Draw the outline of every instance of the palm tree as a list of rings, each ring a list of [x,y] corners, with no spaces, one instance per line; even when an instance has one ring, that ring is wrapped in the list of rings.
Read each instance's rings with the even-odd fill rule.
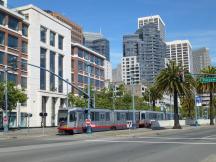
[[[214,125],[214,107],[213,98],[214,98],[213,94],[216,90],[216,83],[212,82],[207,83],[203,83],[199,81],[198,84],[197,88],[199,92],[200,91],[209,92],[210,98],[209,107],[210,105],[210,125]],[[206,77],[216,77],[212,75],[216,75],[216,68],[211,66],[209,66],[201,70],[202,74],[206,74]]]
[[[193,80],[191,75],[185,74],[185,80],[184,80],[182,72],[183,72],[183,70],[181,66],[176,65],[176,62],[174,61],[170,61],[166,68],[162,69],[156,78],[156,88],[158,92],[158,93],[162,93],[173,94],[174,106],[174,129],[181,129],[181,127],[179,123],[178,106],[178,96],[184,96],[191,95],[193,89],[191,89],[192,85],[191,83]]]
[[[156,109],[156,100],[158,100],[162,98],[163,96],[163,94],[162,93],[158,93],[157,88],[158,87],[155,87],[154,85],[152,86],[144,93],[144,97],[143,95],[145,101],[149,101],[152,102],[152,107],[154,112]]]

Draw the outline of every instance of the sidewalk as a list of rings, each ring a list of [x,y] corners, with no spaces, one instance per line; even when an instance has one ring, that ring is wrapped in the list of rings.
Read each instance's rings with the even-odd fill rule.
[[[60,135],[57,135],[58,132],[56,127],[50,128],[45,128],[44,131],[44,135],[43,133],[43,129],[41,128],[34,128],[17,130],[10,131],[6,134],[5,134],[2,132],[0,132],[0,140],[13,139],[23,139],[47,137],[51,138],[55,137],[57,138],[66,137],[75,139],[79,139],[86,138],[87,135],[89,138],[93,138],[112,137],[125,137],[129,136],[133,137],[138,136],[144,136],[157,135],[161,133],[175,133],[187,130],[197,129],[205,127],[210,127],[208,126],[203,126],[195,127],[191,126],[187,126],[180,129],[173,129],[169,128],[158,130],[154,130],[146,128],[140,128],[133,130],[134,129],[128,130],[129,129],[123,130],[108,131],[98,132],[94,132],[90,134],[82,133],[84,134],[77,134],[64,136]]]

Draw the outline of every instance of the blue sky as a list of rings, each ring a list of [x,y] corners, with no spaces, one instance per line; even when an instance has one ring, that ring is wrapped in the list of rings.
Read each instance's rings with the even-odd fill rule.
[[[122,35],[133,33],[137,28],[137,18],[140,17],[158,14],[161,16],[166,25],[166,40],[168,41],[180,39],[189,39],[192,45],[193,49],[201,47],[207,47],[210,49],[210,53],[213,65],[216,65],[216,0],[9,0],[9,7],[15,7],[31,3],[43,9],[47,9],[59,12],[73,21],[82,26],[85,31],[99,32],[101,27],[103,35],[110,40],[111,50],[111,60],[114,68],[120,62],[122,55]]]

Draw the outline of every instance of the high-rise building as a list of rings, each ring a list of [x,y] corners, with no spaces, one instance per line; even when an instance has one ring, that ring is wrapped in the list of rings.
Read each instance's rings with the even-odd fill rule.
[[[138,18],[138,29],[141,28],[146,25],[150,23],[154,23],[157,27],[157,28],[160,32],[160,36],[164,41],[165,39],[165,24],[159,15],[155,15],[153,16],[149,16]]]
[[[110,53],[109,40],[104,37],[101,33],[85,32],[84,33],[84,45],[89,48],[101,54],[106,57],[106,60],[109,61],[110,61]]]
[[[118,64],[117,67],[112,70],[112,82],[118,83],[116,82],[122,82],[122,69],[120,68],[122,68],[121,64]]]
[[[135,34],[131,35],[125,35],[123,38],[123,57],[134,56],[138,57],[137,58],[137,62],[139,63],[140,77],[140,81],[148,82],[146,83],[151,85],[154,81],[155,76],[158,74],[161,69],[165,67],[165,63],[166,45],[160,35],[157,24],[153,23],[148,23],[138,29]]]
[[[202,69],[206,67],[211,65],[211,59],[209,55],[209,49],[204,47],[203,48],[197,49],[192,51],[193,65],[193,71],[195,74],[200,73]]]
[[[168,60],[172,60],[176,61],[177,64],[180,65],[186,70],[192,73],[193,73],[193,67],[192,48],[190,42],[187,40],[174,40],[176,41],[166,42],[167,46],[166,51],[166,58],[170,59]]]
[[[136,84],[140,83],[140,67],[138,62],[137,61],[137,56],[129,56],[127,57],[123,57],[122,60],[122,68],[121,66],[122,72],[122,80],[126,85],[130,85],[133,81],[134,84]]]

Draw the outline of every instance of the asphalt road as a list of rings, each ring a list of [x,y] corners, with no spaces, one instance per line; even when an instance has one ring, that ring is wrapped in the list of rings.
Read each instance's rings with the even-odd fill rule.
[[[72,136],[48,137],[33,139],[20,139],[0,140],[0,162],[73,162],[216,162],[216,127],[209,128],[195,128],[191,130],[185,130],[174,132],[164,132],[153,135],[142,135],[132,136],[122,135],[110,137],[91,138],[90,136],[82,139],[77,139]]]

